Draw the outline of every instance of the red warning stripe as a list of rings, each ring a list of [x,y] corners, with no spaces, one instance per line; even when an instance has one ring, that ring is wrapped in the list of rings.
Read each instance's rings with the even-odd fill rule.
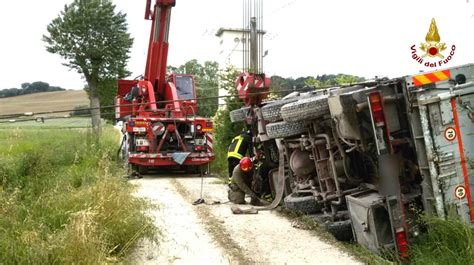
[[[469,180],[468,174],[467,173],[467,169],[465,157],[461,134],[459,122],[456,106],[455,98],[451,98],[451,103],[455,125],[456,128],[458,145],[460,156],[461,161],[460,161],[462,169],[464,180],[464,184],[466,191],[466,195],[468,203],[469,213],[471,223],[474,223],[474,209],[472,203],[472,199],[470,191]]]
[[[437,82],[441,81],[448,80],[451,78],[451,74],[449,70],[445,70],[441,71],[430,73],[414,76],[412,77],[414,85],[415,86],[419,86]]]
[[[207,133],[206,136],[206,143],[208,147],[208,151],[211,152],[213,152],[213,135],[211,133]]]

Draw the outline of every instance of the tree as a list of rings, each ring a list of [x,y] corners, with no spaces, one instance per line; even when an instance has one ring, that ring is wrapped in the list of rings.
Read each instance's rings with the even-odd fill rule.
[[[203,66],[195,58],[178,67],[168,66],[168,72],[172,72],[184,74],[192,74],[194,77],[197,93],[196,98],[209,97],[217,97],[198,100],[198,107],[197,114],[201,116],[208,117],[213,117],[217,111],[218,105],[218,76],[219,66],[217,62],[211,61],[205,61]]]
[[[218,108],[218,77],[219,66],[217,62],[205,61],[200,78],[198,78],[196,84],[199,89],[197,91],[197,98],[209,97],[205,99],[198,100],[198,114],[207,117],[213,117],[215,114]]]
[[[27,89],[31,84],[32,83],[24,82],[26,83],[22,83],[21,86],[22,89]]]
[[[23,88],[24,83],[23,85],[22,83],[22,88],[25,89],[25,94],[35,93],[40,92],[44,92],[48,91],[50,87],[48,83],[40,81],[38,81],[30,84],[25,88]]]
[[[339,85],[348,85],[356,83],[365,80],[365,78],[358,77],[353,75],[349,75],[339,74],[335,79],[336,83]]]
[[[134,42],[127,30],[126,15],[121,12],[115,13],[115,7],[110,0],[75,0],[70,4],[65,6],[63,11],[47,26],[48,35],[43,35],[47,51],[54,54],[58,54],[67,61],[64,65],[76,71],[83,76],[87,83],[87,90],[89,97],[92,116],[92,124],[93,130],[97,135],[100,131],[100,109],[99,88],[111,80],[115,80],[125,77],[130,73],[126,70],[129,50]]]
[[[21,95],[25,95],[35,93],[45,92],[58,91],[64,91],[65,89],[55,86],[50,86],[48,83],[40,81],[35,81],[37,82],[30,83],[26,82],[21,84],[21,89],[16,88],[6,89],[0,90],[0,98],[7,97],[12,97]]]
[[[201,69],[203,68],[196,59],[191,59],[193,60],[188,61],[183,65],[182,65],[178,68],[180,72],[180,73],[191,74],[195,75],[198,80],[201,76],[203,70]]]
[[[99,84],[97,91],[98,99],[99,97],[100,106],[110,106],[115,104],[115,97],[117,89],[117,80],[113,79],[107,79],[109,80],[105,80]],[[107,120],[112,121],[114,120],[115,116],[114,109],[112,108],[108,108],[103,110],[103,113],[101,110],[101,117]],[[84,90],[89,93],[89,88],[87,85],[84,89]],[[90,115],[90,111],[85,113],[89,113]]]
[[[278,76],[271,76],[270,93],[270,98],[274,99],[285,96],[289,94],[294,91],[305,92],[313,90],[316,88],[326,88],[331,86],[344,85],[348,85],[363,81],[365,81],[365,78],[351,75],[339,74],[338,75],[330,74],[328,75],[324,74],[316,77],[311,76],[303,77],[299,77],[295,79],[291,78],[285,78]]]
[[[238,70],[231,66],[227,66],[226,69],[219,74],[219,86],[220,88],[228,91],[229,97],[225,97],[226,106],[218,110],[213,120],[215,135],[214,137],[215,141],[215,149],[217,162],[215,165],[219,171],[223,172],[226,168],[227,150],[228,145],[234,137],[242,131],[243,127],[243,123],[232,123],[230,119],[230,111],[237,109],[243,106],[243,102],[239,99],[237,89],[235,85],[235,80],[239,74]]]
[[[275,99],[281,97],[282,93],[285,93],[282,91],[287,91],[291,88],[289,83],[287,79],[276,75],[272,76],[271,75],[270,89],[270,93],[269,98]]]
[[[317,78],[311,77],[310,77],[304,81],[305,85],[306,86],[313,87],[317,88],[321,86],[321,81],[316,79]]]

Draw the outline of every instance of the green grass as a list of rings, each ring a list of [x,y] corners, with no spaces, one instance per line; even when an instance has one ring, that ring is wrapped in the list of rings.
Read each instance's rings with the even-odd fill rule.
[[[124,173],[114,160],[118,139],[112,128],[106,128],[99,141],[95,141],[86,129],[56,130],[13,129],[0,131],[0,264],[69,264],[73,263],[88,264],[96,264],[120,260],[140,236],[156,240],[156,232],[151,219],[143,214],[150,205],[145,201],[132,196],[133,187],[123,179]]]
[[[437,218],[430,218],[425,221],[428,229],[427,233],[420,235],[411,246],[410,251],[410,264],[448,264],[452,265],[463,264],[473,264],[474,260],[474,229],[457,219],[442,220]]]
[[[212,162],[212,169],[214,174],[217,174],[220,179],[224,180],[225,183],[227,183],[228,172],[227,151],[225,149],[218,145],[214,150],[216,159]]]
[[[215,135],[214,138],[215,142],[214,146],[214,150],[216,158],[212,165],[213,171],[226,181],[227,181],[228,174],[227,155],[228,147],[232,140],[235,136],[240,134],[242,130],[243,122],[237,123],[231,123],[229,113],[230,110],[228,108],[224,108],[217,111],[213,119]]]

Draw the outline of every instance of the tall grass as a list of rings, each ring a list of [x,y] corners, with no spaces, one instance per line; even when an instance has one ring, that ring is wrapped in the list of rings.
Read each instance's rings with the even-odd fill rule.
[[[425,221],[427,225],[428,231],[420,236],[411,246],[410,251],[410,264],[449,264],[453,265],[462,264],[474,264],[474,229],[470,227],[458,219],[452,218],[445,220],[437,218],[427,218]]]
[[[153,240],[156,232],[150,217],[145,216],[144,212],[149,205],[141,199],[132,196],[133,188],[121,177],[125,174],[117,165],[114,160],[118,139],[112,129],[106,129],[98,142],[92,139],[87,130],[22,130],[0,130],[0,264],[62,264],[67,263],[94,264],[117,260],[122,257],[139,237],[147,237]]]

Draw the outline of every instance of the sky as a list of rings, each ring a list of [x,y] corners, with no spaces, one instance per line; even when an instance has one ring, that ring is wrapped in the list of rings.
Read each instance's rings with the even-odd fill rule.
[[[441,39],[449,49],[454,43],[456,51],[446,66],[450,67],[474,62],[474,0],[328,0],[264,0],[263,28],[267,31],[264,40],[264,50],[268,50],[268,54],[264,59],[264,69],[267,74],[288,77],[312,76],[341,73],[350,74],[371,78],[375,76],[399,77],[433,69],[425,67],[412,59],[410,47],[415,44],[419,46],[428,31],[431,19],[435,17]],[[58,55],[48,53],[41,38],[46,32],[46,27],[71,0],[23,0],[19,1],[0,1],[0,77],[0,89],[18,87],[25,82],[44,81],[51,85],[71,89],[82,89],[85,82],[77,72],[69,70]],[[176,5],[172,10],[170,34],[170,47],[168,61],[170,65],[178,66],[193,58],[201,62],[218,59],[218,38],[214,35],[219,27],[242,27],[242,0],[176,0]],[[145,0],[114,0],[116,10],[126,13],[130,32],[134,40],[128,65],[133,77],[143,74],[145,65],[150,23],[144,20]]]

